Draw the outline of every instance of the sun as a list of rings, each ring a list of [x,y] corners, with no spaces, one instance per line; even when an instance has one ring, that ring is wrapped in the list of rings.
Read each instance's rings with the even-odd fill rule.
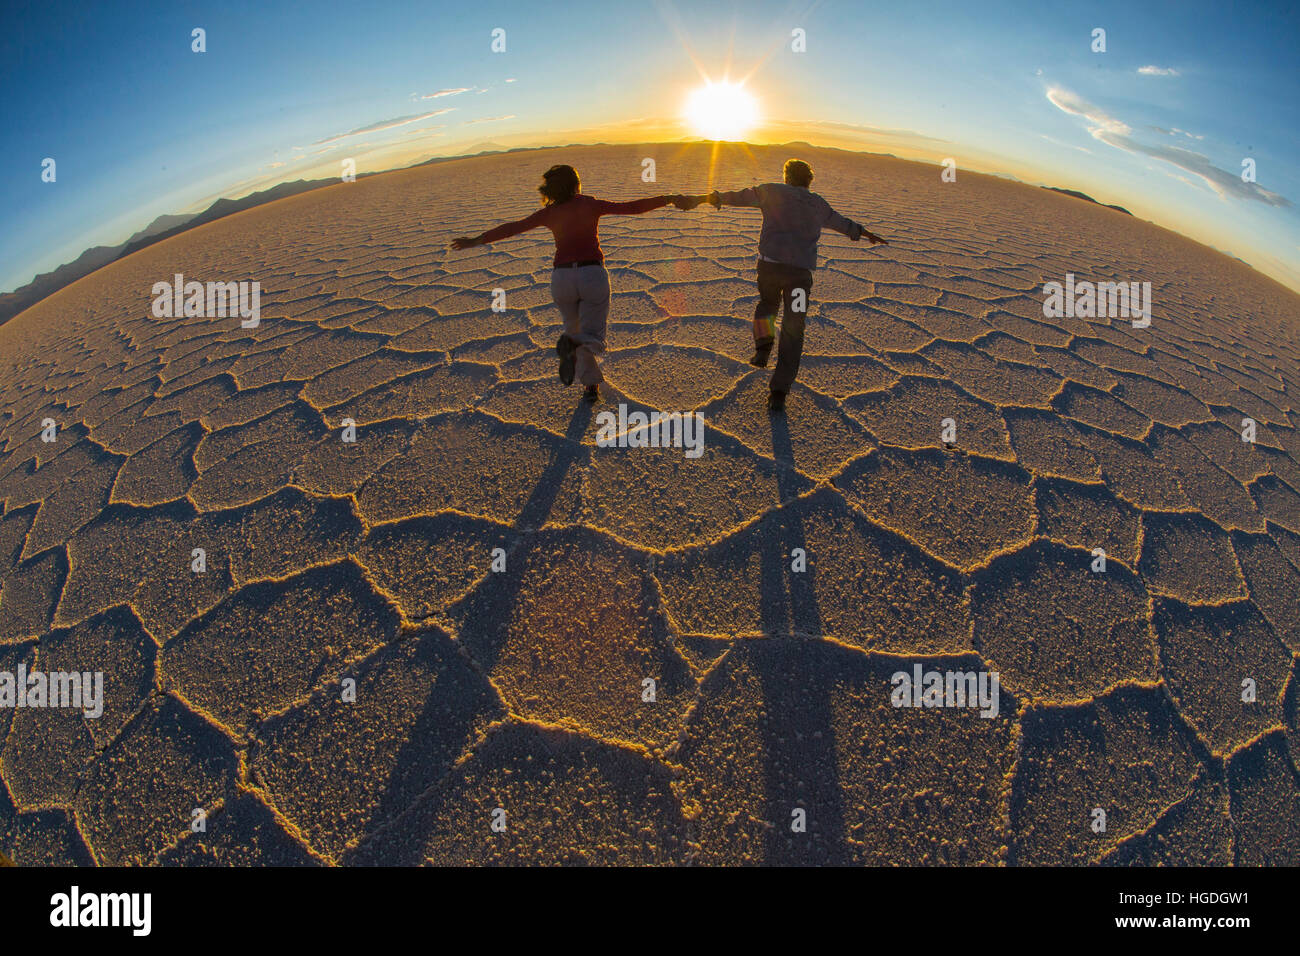
[[[758,122],[758,105],[756,99],[744,89],[742,84],[721,81],[707,83],[690,94],[686,102],[685,117],[697,133],[711,140],[741,140]]]

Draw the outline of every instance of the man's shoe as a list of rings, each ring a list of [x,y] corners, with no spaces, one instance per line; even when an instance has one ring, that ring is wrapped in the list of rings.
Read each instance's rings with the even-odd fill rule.
[[[786,393],[773,390],[769,392],[768,406],[768,410],[772,412],[779,412],[784,411],[786,400]]]
[[[768,364],[771,350],[758,348],[749,360],[749,364],[757,368],[766,368]]]
[[[599,390],[597,385],[589,385],[584,389],[583,399],[589,403],[594,403],[600,400]]]
[[[566,334],[561,334],[557,342],[556,349],[559,356],[559,377],[563,385],[568,386],[573,383],[575,372],[577,344]]]

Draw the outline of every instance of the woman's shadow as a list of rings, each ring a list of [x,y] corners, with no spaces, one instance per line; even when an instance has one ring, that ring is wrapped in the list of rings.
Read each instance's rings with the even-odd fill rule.
[[[413,805],[410,775],[432,771],[440,778],[446,769],[429,767],[434,742],[446,743],[449,737],[459,741],[445,749],[458,750],[472,735],[475,712],[452,707],[439,685],[427,697],[400,750],[359,842],[363,844],[378,831],[388,829]],[[580,401],[567,427],[564,441],[556,443],[541,476],[510,527],[509,534],[517,543],[508,556],[509,567],[523,567],[532,549],[537,546],[537,533],[546,523],[570,470],[586,458],[582,441],[593,415],[591,404]],[[482,675],[491,672],[506,641],[510,612],[519,605],[522,574],[489,574],[471,597],[466,616],[480,625],[474,627],[473,654]],[[415,865],[421,861],[425,833],[408,833],[400,840],[390,837],[377,855],[392,865]],[[401,849],[394,855],[388,848],[400,845]],[[434,781],[426,781],[416,792]]]

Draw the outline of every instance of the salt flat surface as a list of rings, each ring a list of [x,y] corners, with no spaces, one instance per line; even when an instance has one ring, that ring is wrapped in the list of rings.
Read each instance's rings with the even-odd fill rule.
[[[104,670],[107,702],[97,722],[56,710],[0,710],[0,847],[22,863],[579,862],[1300,863],[1296,655],[1300,650],[1300,298],[1238,262],[1118,212],[1024,185],[882,158],[800,147],[832,205],[891,240],[873,249],[827,232],[813,289],[804,363],[784,419],[765,414],[766,374],[748,367],[758,211],[708,208],[603,220],[602,239],[614,286],[604,405],[705,414],[706,453],[597,448],[595,415],[554,377],[559,317],[549,298],[550,235],[544,231],[458,254],[447,241],[531,212],[541,170],[571,161],[592,195],[614,199],[774,180],[789,149],[664,145],[550,150],[447,162],[320,189],[196,228],[96,272],[0,327],[0,668]],[[889,675],[913,665],[1000,672],[1002,714],[891,707]],[[229,318],[154,319],[150,288],[172,277],[262,283],[262,325],[247,331]],[[1153,283],[1154,322],[1042,316],[1042,285],[1076,277]],[[656,157],[659,183],[640,183],[642,157]],[[189,832],[193,807],[208,809],[208,833]],[[190,573],[191,549],[206,549],[208,573]],[[955,448],[939,441],[945,417],[959,424]],[[1092,807],[1108,810],[1106,833],[1088,829]],[[1107,574],[1087,570],[1095,547],[1108,552]],[[1259,423],[1256,444],[1239,440],[1244,416]],[[807,833],[790,833],[791,809],[807,811]],[[356,703],[339,702],[341,679],[357,681]],[[40,442],[44,418],[60,424],[57,443]],[[357,443],[339,441],[343,418],[357,422]],[[1257,703],[1240,701],[1245,677],[1257,682]],[[489,828],[495,808],[507,810],[506,834]],[[807,552],[808,571],[791,571],[793,548]],[[494,548],[508,553],[506,572],[490,571]],[[507,311],[489,310],[495,288],[506,289]]]

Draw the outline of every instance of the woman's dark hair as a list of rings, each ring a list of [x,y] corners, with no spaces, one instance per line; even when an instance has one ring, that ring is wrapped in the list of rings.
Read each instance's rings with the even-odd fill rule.
[[[579,175],[571,165],[554,165],[543,174],[542,183],[537,189],[542,196],[543,205],[559,204],[568,201],[580,192],[581,185]]]

